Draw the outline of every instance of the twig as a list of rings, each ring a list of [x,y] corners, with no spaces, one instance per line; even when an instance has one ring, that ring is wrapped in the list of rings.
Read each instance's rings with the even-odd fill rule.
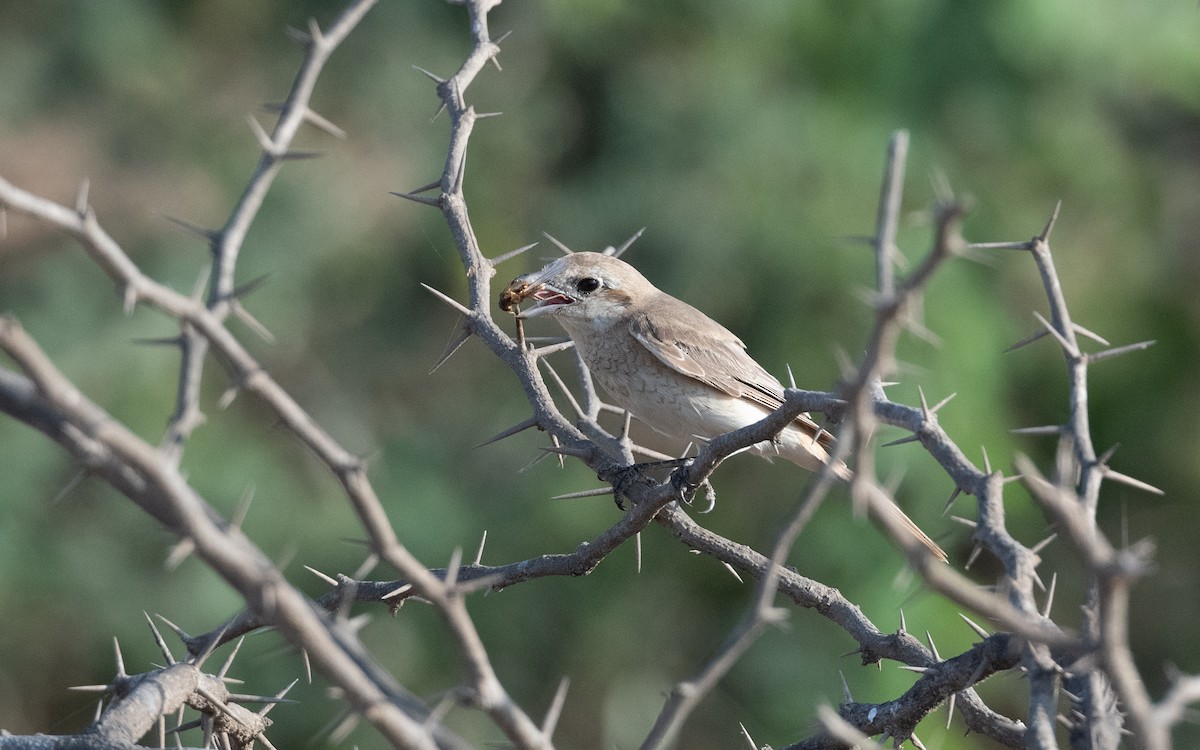
[[[227,527],[223,520],[189,485],[159,450],[143,441],[76,390],[13,318],[0,318],[0,348],[22,367],[24,378],[0,369],[0,409],[24,419],[68,450],[91,472],[103,478],[174,532],[194,542],[196,554],[229,583],[292,643],[306,650],[325,675],[344,689],[351,704],[362,710],[371,707],[370,718],[380,732],[394,742],[417,748],[456,747],[461,743],[441,727],[427,728],[421,720],[426,710],[413,697],[402,694],[365,653],[357,639],[319,618],[303,594],[290,585],[264,554],[236,529]]]

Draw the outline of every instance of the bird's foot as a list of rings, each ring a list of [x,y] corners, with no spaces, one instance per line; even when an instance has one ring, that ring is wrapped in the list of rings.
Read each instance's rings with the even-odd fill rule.
[[[707,504],[699,513],[707,513],[715,509],[716,497],[715,490],[707,478],[696,484],[688,478],[688,471],[693,459],[679,459],[679,464],[673,471],[669,480],[680,500],[691,506],[698,491],[703,487]]]
[[[652,485],[654,481],[645,474],[646,464],[636,464],[620,465],[614,464],[599,470],[598,475],[599,479],[612,485],[615,503],[620,510],[625,511],[627,507],[625,502],[626,498],[632,499],[631,491],[637,484]]]
[[[626,510],[625,498],[632,499],[631,491],[638,484],[653,486],[656,481],[646,473],[653,469],[670,468],[674,469],[670,480],[679,495],[689,501],[694,488],[690,490],[690,494],[685,494],[686,481],[681,479],[679,469],[691,462],[690,458],[677,459],[621,465],[613,465],[598,472],[598,478],[613,485],[615,503],[622,511]]]
[[[690,504],[694,496],[700,485],[694,483],[689,479],[687,470],[693,461],[690,457],[683,459],[679,459],[676,466],[670,476],[669,480],[673,488],[681,501]]]

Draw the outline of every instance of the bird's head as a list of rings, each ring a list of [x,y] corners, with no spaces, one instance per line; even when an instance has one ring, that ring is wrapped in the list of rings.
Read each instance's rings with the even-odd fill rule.
[[[518,277],[500,294],[499,305],[503,311],[512,312],[524,300],[534,300],[533,306],[516,314],[523,319],[548,315],[564,320],[585,320],[595,324],[614,322],[622,316],[635,297],[656,290],[637,270],[623,261],[608,255],[588,252],[577,252],[563,257],[536,272]]]

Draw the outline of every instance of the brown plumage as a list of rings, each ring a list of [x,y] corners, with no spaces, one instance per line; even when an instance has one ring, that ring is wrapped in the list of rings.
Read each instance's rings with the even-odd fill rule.
[[[783,403],[784,387],[746,352],[742,340],[694,307],[656,288],[629,264],[611,256],[594,253],[573,253],[512,282],[501,296],[501,309],[510,310],[525,299],[535,299],[536,305],[520,314],[522,318],[552,316],[569,334],[596,381],[620,407],[659,432],[685,440],[708,439],[758,421]],[[808,415],[801,415],[773,441],[762,442],[752,448],[762,456],[780,456],[814,472],[830,461],[831,436],[819,428]],[[887,510],[943,561],[946,553],[893,503]],[[840,461],[833,469],[844,480],[853,475]]]

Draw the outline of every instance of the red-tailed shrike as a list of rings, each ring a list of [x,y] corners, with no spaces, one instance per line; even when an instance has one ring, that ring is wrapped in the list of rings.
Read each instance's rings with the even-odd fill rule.
[[[507,312],[528,298],[536,305],[519,313],[521,318],[552,317],[567,331],[594,378],[616,404],[658,432],[684,440],[707,439],[757,422],[783,404],[784,389],[780,382],[747,354],[741,339],[692,306],[656,288],[631,265],[610,255],[579,251],[562,257],[539,271],[516,278],[500,296],[500,307]],[[780,456],[810,471],[819,471],[829,460],[833,439],[806,415],[801,415],[774,439],[751,447],[762,456]],[[939,559],[946,560],[945,552],[893,503],[887,509]],[[845,481],[852,477],[850,469],[839,461],[833,472]]]

